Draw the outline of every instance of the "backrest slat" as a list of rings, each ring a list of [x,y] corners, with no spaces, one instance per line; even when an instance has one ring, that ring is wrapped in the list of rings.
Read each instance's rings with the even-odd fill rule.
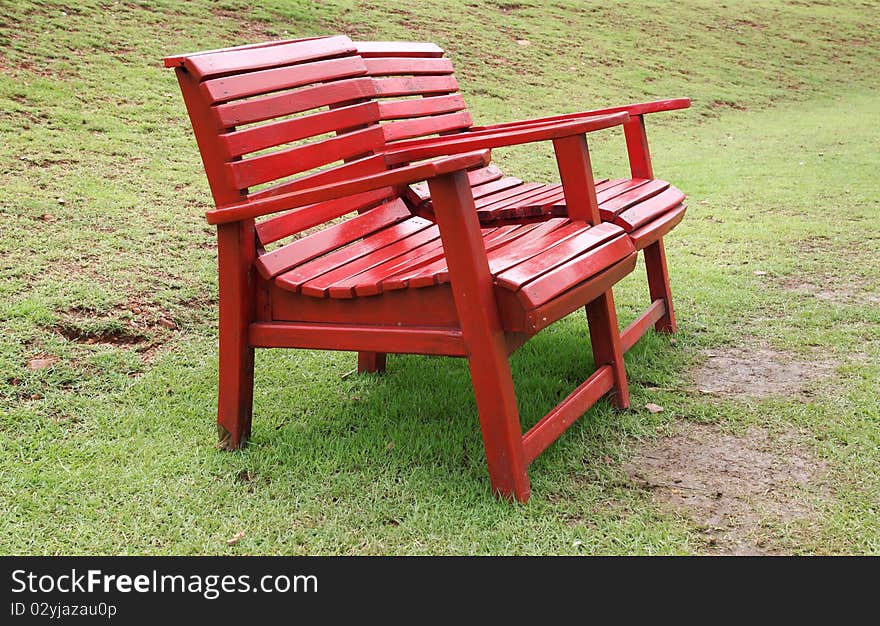
[[[430,75],[453,74],[453,67],[449,58],[397,57],[388,57],[386,58],[369,58],[364,60],[367,71],[372,76],[413,75]]]
[[[377,97],[393,97],[432,94],[458,92],[458,83],[454,76],[448,75],[441,75],[437,76],[408,76],[374,79]]]
[[[466,129],[473,124],[462,97],[458,92],[459,86],[454,74],[451,61],[443,55],[443,50],[434,44],[428,43],[393,42],[356,42],[357,52],[364,58],[368,74],[374,80],[379,106],[379,114],[385,134],[386,143],[415,138],[452,133]]]
[[[441,133],[457,130],[472,125],[471,115],[466,111],[460,111],[448,114],[428,117],[421,117],[382,125],[384,132],[385,140],[388,142],[425,136],[430,134]]]
[[[313,187],[330,184],[341,181],[379,173],[388,168],[383,155],[374,155],[302,176],[294,180],[288,181],[250,193],[248,197],[252,199],[260,199]]]
[[[293,91],[280,93],[253,99],[221,104],[214,107],[218,128],[227,128],[259,122],[278,117],[299,113],[308,110],[373,97],[376,93],[376,87],[371,79],[362,77],[326,83]]]
[[[293,233],[300,232],[352,212],[353,207],[366,207],[373,206],[389,198],[395,193],[390,187],[362,193],[355,196],[325,202],[298,208],[282,214],[270,217],[256,225],[257,235],[264,246],[284,238]]]
[[[220,141],[225,146],[228,157],[240,156],[278,145],[330,133],[354,129],[376,123],[379,118],[378,103],[370,101],[274,122],[231,132],[220,136]]]
[[[225,75],[253,71],[286,65],[296,64],[318,59],[351,54],[356,50],[349,37],[338,36],[281,42],[273,45],[216,51],[184,57],[183,66],[199,80]]]
[[[392,120],[417,117],[447,113],[463,110],[467,107],[461,94],[446,95],[403,100],[387,100],[378,102],[380,119],[385,120]]]
[[[164,61],[177,72],[216,204],[220,205],[272,196],[309,187],[385,171],[389,168],[381,154],[385,143],[375,84],[351,40],[343,36],[281,41],[170,57]],[[281,215],[265,218],[253,227],[262,246],[350,213],[369,213],[395,197],[397,191],[391,188],[347,198],[310,205]],[[441,59],[424,59],[423,71],[448,71],[448,64]],[[384,72],[392,69],[386,62]],[[380,61],[376,71],[383,71]]]
[[[235,183],[240,189],[268,182],[334,162],[349,159],[368,154],[384,142],[382,127],[374,126],[366,129],[344,134],[315,143],[281,150],[271,153],[228,163],[227,167],[231,172]]]
[[[345,57],[251,72],[246,74],[236,74],[203,81],[200,87],[213,104],[267,93],[267,86],[271,86],[271,92],[298,87],[312,83],[364,75],[367,68],[363,60],[358,57]]]

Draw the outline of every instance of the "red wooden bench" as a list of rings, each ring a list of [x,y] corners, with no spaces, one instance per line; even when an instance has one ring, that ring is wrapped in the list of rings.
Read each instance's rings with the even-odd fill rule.
[[[390,104],[381,97],[405,95],[408,83],[379,83],[368,74],[377,63],[364,61],[346,36],[262,44],[169,57],[165,65],[175,69],[215,202],[206,215],[217,226],[219,273],[219,431],[222,448],[235,449],[246,441],[251,431],[254,347],[285,347],[359,351],[361,369],[380,369],[386,352],[450,355],[468,358],[493,490],[524,501],[529,497],[528,464],[602,396],[610,392],[618,407],[630,403],[611,287],[635,268],[636,248],[621,226],[601,222],[584,133],[628,122],[626,112],[498,132],[494,135],[510,144],[552,140],[557,154],[567,214],[532,223],[480,226],[469,177],[487,171],[488,150],[469,151],[437,158],[396,148],[393,154],[385,152],[387,127],[380,120],[413,104]],[[586,307],[596,371],[524,435],[520,423],[507,356],[539,331],[577,308]],[[405,200],[410,184],[428,180],[434,221],[415,215]]]
[[[409,155],[430,158],[476,149],[493,148],[507,145],[509,134],[551,124],[626,111],[630,118],[622,124],[630,165],[630,177],[595,181],[599,212],[603,221],[616,224],[627,232],[637,250],[643,249],[652,304],[621,334],[625,352],[653,325],[659,331],[674,332],[676,328],[663,237],[680,222],[686,210],[684,194],[667,182],[654,178],[643,116],[651,113],[687,108],[691,100],[682,98],[607,108],[488,126],[474,126],[454,75],[452,63],[436,44],[407,42],[357,42],[358,52],[364,59],[381,98],[380,109],[388,152],[404,151]],[[504,174],[494,164],[469,174],[478,216],[483,227],[514,223],[520,224],[566,215],[569,211],[561,184],[530,183]],[[433,211],[428,188],[423,185],[413,189],[406,198],[415,212],[430,219]]]

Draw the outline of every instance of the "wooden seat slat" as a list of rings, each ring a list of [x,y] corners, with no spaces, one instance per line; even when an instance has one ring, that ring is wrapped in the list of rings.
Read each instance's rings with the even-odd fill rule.
[[[270,252],[266,252],[258,258],[255,265],[264,278],[271,278],[286,270],[324,254],[379,230],[387,226],[411,217],[411,213],[400,199],[395,199],[379,207],[313,234],[309,235]]]
[[[304,283],[351,260],[364,256],[384,247],[379,244],[402,240],[434,224],[422,218],[414,217],[392,225],[374,234],[369,235],[343,248],[339,248],[311,261],[303,263],[278,275],[276,279],[276,284],[285,290],[297,292]]]
[[[378,102],[381,120],[395,120],[448,113],[464,110],[466,106],[463,97],[457,93],[445,95],[424,97],[416,99],[396,100],[382,100]]]
[[[345,288],[344,283],[353,281],[357,283],[358,275],[387,261],[435,240],[439,237],[439,231],[426,220],[421,220],[427,223],[422,229],[408,237],[391,241],[386,245],[372,243],[373,250],[369,253],[356,259],[350,259],[325,271],[303,284],[300,289],[301,293],[314,297],[323,297],[329,295],[338,298],[354,297],[353,288]],[[414,218],[407,221],[420,220],[422,218]]]
[[[604,221],[613,221],[616,216],[624,210],[646,200],[651,197],[661,192],[669,187],[669,183],[661,180],[652,180],[644,184],[635,186],[603,202],[600,206],[600,213]]]
[[[379,284],[382,291],[391,291],[413,287],[424,287],[437,284],[437,275],[447,270],[445,254],[441,246],[434,255],[426,255],[381,279]],[[520,236],[527,231],[522,231],[520,226],[514,225],[508,225],[482,232],[484,246],[489,250],[512,238]]]
[[[574,237],[570,237],[549,246],[542,254],[529,258],[498,274],[495,278],[496,283],[512,291],[518,290],[526,283],[534,279],[541,274],[610,239],[625,234],[620,227],[610,224],[604,223],[590,228],[586,228]]]
[[[622,234],[594,248],[577,255],[563,263],[543,272],[517,291],[516,295],[526,309],[537,307],[547,302],[612,265],[623,260],[634,252],[634,247],[629,238]],[[530,261],[543,260],[543,255],[539,255]]]
[[[623,211],[616,216],[615,222],[628,230],[633,230],[660,216],[667,211],[681,204],[686,196],[679,190],[670,186],[666,190],[639,203]]]

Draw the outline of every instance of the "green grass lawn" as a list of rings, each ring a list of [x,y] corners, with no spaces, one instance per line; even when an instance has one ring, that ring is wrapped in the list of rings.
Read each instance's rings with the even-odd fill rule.
[[[764,552],[789,554],[880,553],[880,209],[876,177],[880,129],[880,5],[766,1],[650,3],[548,2],[267,2],[5,2],[0,30],[0,472],[0,554],[685,554],[718,552],[711,524],[635,482],[626,467],[653,444],[686,428],[706,426],[738,438],[761,428],[782,459],[791,445],[812,461],[812,478],[789,494],[808,515],[758,514],[748,538]],[[683,94],[695,99],[692,109],[648,119],[656,173],[689,194],[689,214],[666,241],[680,330],[675,339],[650,334],[626,356],[634,408],[621,412],[602,401],[531,466],[532,500],[525,506],[496,501],[490,491],[466,362],[452,359],[391,355],[386,376],[350,376],[354,354],[267,350],[258,352],[253,441],[243,452],[225,453],[213,448],[216,399],[216,257],[213,233],[202,215],[211,204],[207,184],[174,77],[159,61],[167,54],[264,40],[343,32],[357,38],[435,40],[451,54],[475,118],[485,123]],[[536,337],[512,358],[524,427],[532,425],[592,369],[584,316],[574,314]],[[805,392],[764,395],[701,392],[695,379],[713,354],[759,349],[822,374],[804,382]],[[546,146],[495,153],[496,161],[520,176],[549,181],[554,175],[553,153]],[[598,174],[626,172],[622,136],[609,132],[592,141]],[[634,318],[648,298],[640,268],[615,291],[622,322]],[[642,408],[649,402],[665,407],[659,414]]]

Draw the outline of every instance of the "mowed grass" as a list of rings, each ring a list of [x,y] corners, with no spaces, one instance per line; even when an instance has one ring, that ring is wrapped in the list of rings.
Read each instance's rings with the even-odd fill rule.
[[[813,502],[816,518],[795,524],[768,518],[762,531],[773,549],[787,553],[880,553],[880,311],[880,225],[875,174],[880,133],[878,5],[755,2],[622,3],[454,2],[434,3],[275,2],[7,3],[0,35],[0,390],[0,554],[673,554],[706,552],[706,535],[686,516],[669,512],[629,481],[621,466],[641,443],[670,432],[681,420],[718,424],[735,433],[755,424],[779,432],[795,429],[827,470]],[[392,355],[386,376],[350,376],[354,354],[298,351],[258,351],[253,444],[231,455],[213,449],[216,396],[216,265],[213,233],[202,217],[210,196],[176,83],[158,61],[165,54],[271,39],[340,32],[363,38],[432,40],[449,49],[477,121],[491,122],[635,100],[690,94],[694,108],[648,119],[657,174],[689,193],[690,210],[667,244],[681,333],[674,338],[649,335],[627,355],[634,409],[618,412],[602,401],[532,465],[533,497],[526,507],[497,501],[490,492],[466,362],[450,359]],[[811,398],[727,398],[693,392],[692,373],[706,350],[756,345],[834,364]],[[525,428],[582,381],[592,366],[584,317],[574,314],[529,342],[512,360]],[[547,146],[496,153],[499,163],[521,175],[550,181],[555,171]],[[622,136],[610,131],[591,140],[597,172],[605,175],[626,172]],[[615,291],[622,321],[637,315],[647,297],[641,268]],[[827,299],[789,287],[807,283],[838,295]],[[29,369],[30,360],[51,359],[50,367]],[[643,410],[647,401],[664,406],[662,414]],[[225,541],[241,531],[245,536],[231,547]]]

